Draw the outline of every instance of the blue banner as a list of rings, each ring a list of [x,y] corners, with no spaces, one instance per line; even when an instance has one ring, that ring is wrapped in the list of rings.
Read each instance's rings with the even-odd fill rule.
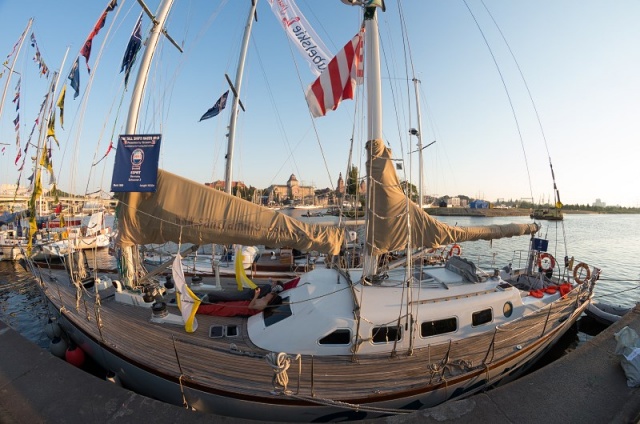
[[[161,138],[161,134],[135,134],[133,135],[120,135],[118,140],[111,189],[112,192],[156,192],[157,175]]]

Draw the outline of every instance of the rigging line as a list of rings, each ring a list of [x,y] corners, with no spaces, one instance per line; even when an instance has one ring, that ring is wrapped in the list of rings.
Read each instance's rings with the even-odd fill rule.
[[[533,192],[531,174],[528,164],[527,156],[521,129],[515,110],[515,108],[503,75],[492,49],[479,23],[468,4],[467,0],[463,0],[465,5],[476,25],[488,49],[501,81],[510,106],[515,123],[524,157],[525,161],[525,166],[528,178],[531,197],[533,198]]]
[[[126,91],[121,89],[124,83],[124,79],[120,77],[120,86],[116,92],[122,91],[119,104],[116,112],[111,135],[109,141],[112,142],[116,129],[120,110],[123,103],[125,92]],[[89,174],[87,180],[87,185],[85,191],[85,196],[89,190],[89,186],[91,179],[91,175],[93,171],[93,168],[106,158],[109,151],[100,159],[96,162],[92,164],[89,170]],[[102,140],[107,123],[107,118],[105,117],[104,125],[97,143],[92,163],[94,162],[99,150],[101,140]],[[132,12],[135,3],[132,3],[117,27],[116,32],[121,29],[126,19]],[[105,176],[106,166],[103,166],[99,186],[103,187]],[[115,104],[115,99],[111,106],[107,115],[110,116],[113,109],[113,105]],[[117,14],[114,18],[114,25],[117,17]]]
[[[497,29],[515,63],[533,107],[540,130],[545,146],[546,151],[549,159],[549,163],[551,164],[551,159],[548,146],[547,141],[538,111],[531,92],[523,73],[521,68],[514,54],[501,29],[486,5],[483,0],[481,2]]]
[[[397,94],[393,84],[390,83],[389,86],[391,93],[393,108],[395,113],[396,125],[396,129],[398,133],[398,137],[400,148],[401,156],[399,157],[404,157],[404,143],[401,141],[404,139],[403,135],[400,131],[400,121],[398,110],[398,102],[397,100],[400,96]],[[385,59],[384,61],[387,73],[387,75],[391,75],[391,71],[389,66],[389,62],[395,63],[393,56],[394,49],[391,49],[391,52],[388,56],[382,37],[380,37],[380,48],[382,55]],[[403,165],[403,173],[406,181],[406,170]],[[407,82],[406,78],[404,82]]]
[[[294,153],[296,149],[304,139],[304,137],[297,143],[294,149],[292,149],[282,123],[272,92],[271,87],[266,76],[260,55],[258,53],[259,62],[264,75],[271,101],[278,118],[278,124],[285,138],[286,143],[289,150],[289,155],[286,160],[294,159]],[[333,182],[323,147],[321,143],[316,124],[314,119],[311,118],[312,127],[320,152],[329,181],[330,187],[334,190]],[[291,56],[302,93],[305,92],[301,76],[300,69],[295,59],[294,51],[293,51],[291,43],[287,37],[287,44]],[[302,181],[302,175],[295,160],[292,161]],[[309,117],[311,115],[310,109],[308,110]]]
[[[407,36],[406,23],[405,15],[403,10],[402,1],[398,1],[398,6],[399,16],[401,23],[400,28],[401,30],[404,50],[405,64],[409,62],[413,79],[417,78],[414,64],[412,51],[409,39]],[[413,116],[411,112],[412,108],[411,102],[410,85],[407,83],[410,79],[408,73],[408,68],[409,67],[405,66],[405,78],[407,90],[408,107],[410,112],[409,115],[409,123],[410,125]]]
[[[93,70],[89,75],[89,80],[82,101],[81,123],[84,122],[84,116],[88,107],[89,94],[92,87],[97,70],[106,47],[111,41],[110,35],[117,23],[119,25],[118,17],[123,9],[121,8],[117,8],[101,44],[100,49],[93,65]],[[74,164],[79,163],[79,145],[81,137],[83,124],[80,124],[77,128],[76,133],[77,137],[75,141],[75,151],[72,160]],[[77,166],[71,166],[71,172],[72,174],[70,186],[73,187],[75,186],[76,171],[73,169]],[[91,179],[92,168],[90,168],[87,180]],[[99,140],[94,153],[94,159],[99,145]],[[100,140],[102,137],[101,133]]]
[[[302,179],[302,177],[295,160],[293,160],[295,148],[292,149],[291,145],[279,112],[275,98],[264,67],[255,38],[254,36],[252,40],[258,61],[269,95],[269,99],[277,118],[276,120],[278,128],[283,138],[289,154],[282,163],[276,174],[272,177],[271,181],[272,185],[277,175],[285,166],[290,159],[300,179]],[[296,147],[300,144],[300,140],[296,146]],[[289,45],[290,51],[291,53],[291,48]]]
[[[501,29],[486,5],[483,0],[480,0],[490,18],[493,22],[504,42],[517,68],[526,90],[532,105],[540,130],[547,154],[553,183],[556,208],[560,198],[559,191],[557,187],[547,140],[536,105],[529,87],[518,61]],[[562,225],[565,250],[565,255],[568,254],[566,246],[567,246],[566,239],[566,234],[563,220]]]
[[[325,20],[320,18],[314,13],[314,8],[305,0],[301,2],[304,3],[306,12],[311,12],[306,14],[307,17],[309,14],[315,18],[314,27],[320,27],[324,33],[324,34],[330,42],[333,49],[333,51],[339,51],[341,47],[337,47],[331,36],[332,31],[328,31],[323,24]],[[331,50],[328,53],[335,56],[335,55]],[[300,1],[297,2],[300,3]],[[324,7],[324,2],[323,5]]]
[[[105,131],[107,127],[108,120],[105,116],[105,119],[98,138],[98,142],[96,144],[96,148],[94,152],[93,159],[89,170],[89,174],[84,194],[87,195],[89,191],[89,187],[91,180],[91,175],[94,167],[104,160],[107,156],[105,155],[97,161],[96,160],[101,142],[104,136]],[[123,89],[122,92],[115,116],[115,119],[112,127],[112,131],[111,135],[110,140],[112,140],[115,133],[119,112],[123,103],[125,92]],[[110,116],[116,103],[116,99],[114,99],[107,114],[107,116]],[[122,80],[118,91],[121,91],[124,81]]]

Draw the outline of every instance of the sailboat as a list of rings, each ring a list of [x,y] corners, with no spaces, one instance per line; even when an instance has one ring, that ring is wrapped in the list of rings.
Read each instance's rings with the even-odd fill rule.
[[[17,212],[13,213],[7,213],[0,216],[0,261],[14,261],[22,259],[24,257],[23,252],[27,245],[27,240],[24,235],[22,225],[21,223],[23,212]]]
[[[117,215],[120,276],[98,275],[85,267],[81,254],[73,253],[66,274],[32,267],[58,321],[71,339],[104,368],[115,373],[126,387],[153,398],[205,412],[250,419],[300,422],[363,419],[405,413],[466,397],[517,378],[558,340],[587,308],[601,269],[568,257],[558,262],[548,251],[548,241],[536,236],[541,227],[535,223],[464,227],[450,227],[429,216],[404,194],[393,163],[393,154],[383,141],[378,16],[384,9],[383,1],[344,1],[362,8],[364,29],[354,45],[364,51],[368,104],[366,230],[362,267],[345,268],[330,259],[346,246],[344,229],[303,222],[159,169],[154,192],[120,192]],[[246,316],[220,316],[196,313],[206,300],[193,285],[187,286],[179,259],[189,251],[176,255],[170,281],[157,272],[144,272],[137,246],[170,241],[197,245],[204,243],[285,246],[305,251],[314,250],[329,255],[324,265],[282,284],[269,305]],[[414,249],[428,249],[466,241],[491,240],[519,236],[528,237],[529,249],[522,262],[487,270],[452,253],[443,265],[427,266],[412,260]],[[161,4],[142,59],[134,93],[143,88],[148,68],[170,6],[170,0]],[[398,250],[406,251],[404,266],[386,267],[380,257]],[[136,134],[137,104],[133,99],[126,134]]]
[[[37,246],[41,252],[33,253],[35,260],[46,258],[55,258],[62,257],[69,254],[73,250],[96,249],[107,248],[110,243],[110,229],[104,225],[104,212],[100,211],[91,215],[86,226],[70,226],[65,229],[64,239],[54,241],[41,244]]]

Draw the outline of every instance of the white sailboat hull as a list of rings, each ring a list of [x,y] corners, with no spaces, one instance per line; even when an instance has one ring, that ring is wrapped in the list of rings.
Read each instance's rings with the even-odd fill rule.
[[[15,261],[24,258],[24,249],[26,249],[27,241],[24,237],[18,237],[13,229],[9,231],[0,231],[0,261]]]
[[[0,244],[0,261],[16,261],[24,258],[23,249],[27,245],[23,246],[15,244]]]

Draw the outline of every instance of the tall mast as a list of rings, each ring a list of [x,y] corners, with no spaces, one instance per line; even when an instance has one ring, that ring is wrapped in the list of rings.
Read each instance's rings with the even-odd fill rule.
[[[3,109],[6,96],[11,79],[14,69],[16,63],[24,41],[28,32],[31,27],[33,22],[33,18],[30,18],[26,27],[21,36],[18,47],[9,71],[5,85],[3,91],[2,97],[0,100],[0,118],[2,115]]]
[[[416,106],[417,120],[417,131],[419,159],[419,183],[418,187],[419,201],[418,203],[422,211],[423,207],[423,156],[422,137],[421,118],[421,114],[419,94],[418,84],[421,82],[418,79],[414,78],[413,79],[415,91]]]
[[[143,95],[152,59],[158,43],[159,37],[163,30],[165,22],[174,0],[163,0],[155,17],[151,17],[154,24],[149,37],[146,48],[142,57],[132,94],[130,107],[125,128],[125,134],[135,134],[137,127],[140,109]],[[146,5],[142,6],[146,9]]]
[[[133,90],[129,112],[125,129],[125,134],[136,134],[140,108],[145,87],[151,63],[160,35],[163,31],[165,22],[174,0],[163,0],[158,9],[156,16],[150,16],[154,25],[151,31],[140,65]],[[126,246],[122,252],[124,265],[121,272],[123,281],[127,287],[131,286],[136,277],[136,264],[132,247]],[[145,4],[140,0],[138,0],[145,11],[150,15],[149,11]]]
[[[231,195],[232,187],[232,169],[234,145],[237,119],[238,108],[245,62],[247,51],[257,4],[258,0],[252,0],[252,3],[245,28],[241,50],[236,75],[234,87],[232,87],[234,94],[229,127],[227,155],[226,156],[225,185],[225,192]]]
[[[367,99],[367,140],[371,140],[382,139],[383,135],[382,126],[382,100],[381,79],[379,45],[379,32],[378,23],[375,6],[365,7],[364,15],[365,27],[365,68]],[[372,255],[368,250],[368,241],[365,245],[363,268],[363,277],[374,275],[376,273],[378,257]],[[375,200],[369,194],[366,199],[367,205],[365,212],[365,228],[368,218],[369,210],[373,210],[372,205]],[[373,192],[372,181],[367,181],[367,193]],[[367,234],[367,237],[373,237],[373,234]]]

